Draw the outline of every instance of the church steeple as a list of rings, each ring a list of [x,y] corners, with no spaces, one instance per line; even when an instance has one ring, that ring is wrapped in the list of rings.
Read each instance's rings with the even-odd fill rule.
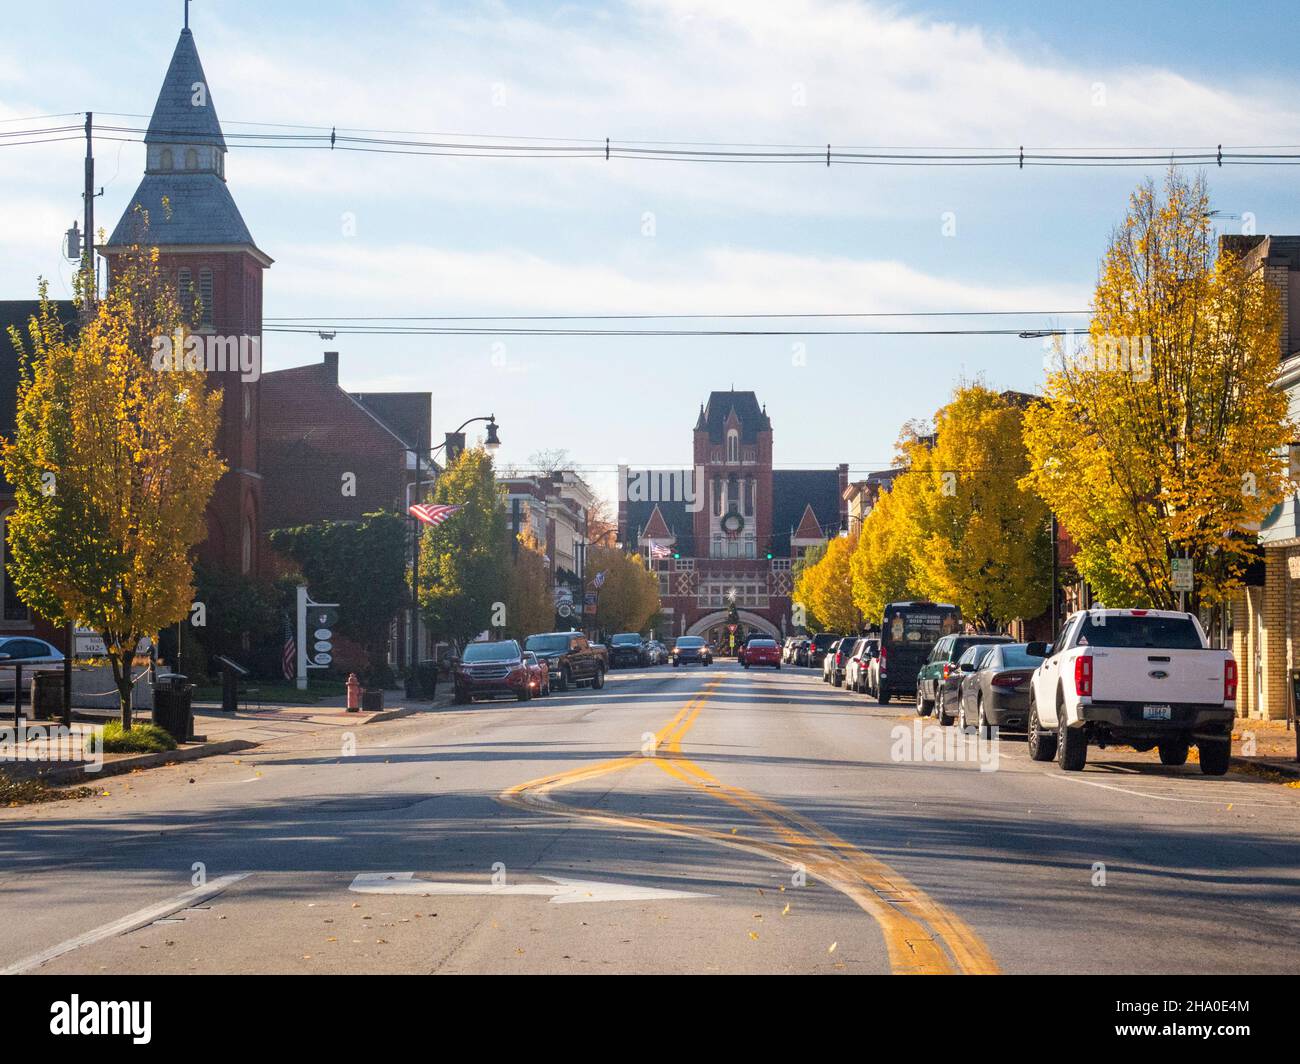
[[[225,169],[227,146],[191,30],[181,30],[144,138],[147,153],[144,179],[105,247],[107,253],[139,243],[161,246],[234,246],[247,248],[264,267],[272,263],[257,247],[227,187]]]

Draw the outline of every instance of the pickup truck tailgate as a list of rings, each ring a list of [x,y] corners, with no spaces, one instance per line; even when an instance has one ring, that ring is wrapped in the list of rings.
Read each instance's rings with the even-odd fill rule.
[[[1224,674],[1228,651],[1219,649],[1108,648],[1094,647],[1089,652],[1092,658],[1093,700],[1153,703],[1223,704],[1224,699]]]

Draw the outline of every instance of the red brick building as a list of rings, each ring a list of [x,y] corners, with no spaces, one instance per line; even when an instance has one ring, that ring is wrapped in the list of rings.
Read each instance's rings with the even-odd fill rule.
[[[619,537],[627,549],[644,553],[658,577],[668,629],[660,635],[698,634],[722,639],[734,608],[742,628],[779,636],[794,630],[791,614],[792,564],[810,548],[823,544],[846,528],[847,464],[833,469],[793,470],[775,469],[772,421],[753,391],[713,392],[701,409],[693,433],[693,470],[676,472],[627,471],[620,486]]]

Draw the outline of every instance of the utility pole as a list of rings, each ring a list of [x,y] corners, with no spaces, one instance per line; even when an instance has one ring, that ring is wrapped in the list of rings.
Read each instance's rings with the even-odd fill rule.
[[[94,313],[97,290],[95,259],[94,203],[96,196],[94,185],[95,173],[93,150],[93,112],[87,112],[85,122],[86,155],[84,163],[83,212],[84,237],[81,281],[82,285],[82,315],[83,325],[87,324]],[[75,622],[70,620],[65,623],[63,656],[62,724],[65,728],[72,729],[72,665],[75,654]]]
[[[1051,579],[1050,608],[1052,640],[1056,640],[1058,631],[1058,595],[1059,573],[1058,550],[1058,535],[1059,529],[1056,514],[1052,513],[1050,521]]]
[[[410,641],[410,652],[408,663],[413,678],[418,686],[420,677],[418,669],[419,663],[419,606],[418,601],[421,522],[412,516],[413,530],[411,586]],[[417,435],[417,446],[415,450],[415,481],[412,505],[421,503],[421,456],[422,436]],[[425,693],[421,689],[420,696]]]

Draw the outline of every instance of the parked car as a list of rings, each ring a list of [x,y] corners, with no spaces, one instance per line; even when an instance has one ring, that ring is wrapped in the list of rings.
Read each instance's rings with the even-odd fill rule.
[[[793,655],[792,661],[796,666],[803,667],[809,667],[809,659],[812,643],[812,639],[804,638],[796,646]]]
[[[24,670],[24,684],[33,671],[46,671],[57,665],[61,666],[64,660],[63,653],[46,641],[28,636],[0,637],[0,691],[14,692],[16,672],[15,664],[21,662]]]
[[[832,644],[823,657],[823,681],[837,687],[842,686],[844,679],[844,671],[850,652],[857,641],[856,637],[846,636]]]
[[[561,692],[580,684],[588,684],[594,689],[603,689],[608,662],[604,646],[590,643],[582,633],[572,631],[536,634],[527,638],[525,648],[547,662],[551,684]]]
[[[993,727],[1003,730],[1022,730],[1026,727],[1029,698],[1030,680],[1041,659],[1027,653],[1028,644],[1010,643],[997,645],[971,647],[959,662],[963,675],[960,682],[958,722],[963,731],[975,724],[981,738],[990,738]]]
[[[779,671],[781,667],[781,655],[780,648],[774,639],[766,638],[751,638],[741,649],[739,660],[744,668],[760,666],[770,666]]]
[[[545,659],[540,659],[534,652],[525,650],[524,659],[528,672],[530,690],[534,696],[544,697],[550,694],[549,665]]]
[[[643,667],[648,664],[646,646],[643,637],[637,633],[621,633],[613,636],[608,642],[610,668],[631,667]]]
[[[1054,756],[1062,770],[1077,771],[1084,769],[1089,744],[1123,743],[1142,751],[1157,748],[1163,765],[1184,765],[1192,742],[1198,747],[1201,772],[1208,775],[1223,775],[1229,767],[1238,677],[1236,660],[1230,650],[1211,648],[1196,616],[1176,611],[1099,609],[1072,614],[1055,644],[1029,643],[1027,653],[1044,658],[1032,675],[1028,713],[1028,747],[1032,759],[1045,762]]]
[[[523,702],[532,698],[528,668],[524,658],[524,650],[515,639],[490,642],[475,642],[466,646],[462,658],[453,666],[454,700],[457,704],[472,702],[477,698],[510,695]]]
[[[807,667],[818,668],[822,667],[825,654],[830,647],[842,638],[840,634],[827,632],[813,635],[807,655]]]
[[[916,690],[919,673],[935,644],[942,636],[956,631],[960,626],[960,611],[955,605],[926,601],[901,601],[888,604],[884,610],[881,629],[879,656],[872,664],[868,681],[879,704],[887,704],[893,696]]]
[[[968,649],[978,646],[1012,642],[1011,637],[989,634],[945,635],[935,645],[917,678],[917,715],[928,716],[933,712],[940,726],[946,726],[953,722],[956,713],[959,680],[962,674],[957,664]]]
[[[861,638],[857,642],[846,664],[844,686],[857,693],[866,693],[868,675],[872,659],[879,654],[879,640],[871,638]]]
[[[646,642],[647,660],[647,664],[651,666],[656,666],[666,664],[668,657],[668,652],[663,643],[657,640],[650,640]]]
[[[674,667],[688,665],[694,663],[709,667],[713,662],[713,653],[703,637],[695,636],[682,636],[677,639],[671,651],[671,660]]]

